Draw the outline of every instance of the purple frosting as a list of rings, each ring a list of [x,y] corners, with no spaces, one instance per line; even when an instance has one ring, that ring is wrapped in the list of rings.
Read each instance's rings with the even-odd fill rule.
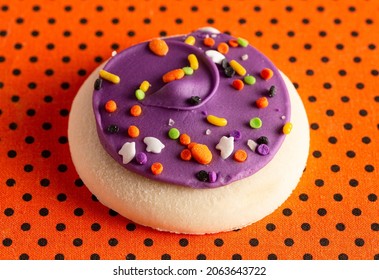
[[[196,188],[212,188],[222,186],[252,175],[261,169],[275,156],[285,137],[282,131],[283,125],[290,120],[290,102],[287,90],[278,70],[269,59],[250,45],[246,47],[231,47],[225,57],[229,61],[234,59],[246,69],[248,75],[252,75],[257,79],[254,85],[246,85],[239,91],[230,86],[234,80],[244,78],[236,75],[230,78],[225,76],[222,66],[214,63],[204,52],[216,48],[218,44],[234,38],[226,34],[210,34],[200,30],[189,34],[196,38],[195,46],[184,44],[185,36],[172,37],[164,39],[169,47],[168,55],[161,57],[151,52],[146,42],[130,47],[111,58],[104,67],[105,70],[120,77],[120,84],[114,84],[104,79],[101,88],[94,90],[93,105],[99,138],[106,151],[120,164],[129,170],[155,180]],[[183,133],[188,134],[193,142],[207,145],[213,156],[212,161],[207,165],[202,165],[194,160],[186,161],[180,159],[180,153],[185,147],[176,140],[168,138],[168,132],[173,126]],[[220,151],[215,148],[222,136],[229,136],[232,131],[238,131],[242,138],[234,142],[234,151],[242,149],[248,153],[248,159],[241,163],[234,160],[232,155],[225,159],[221,158]],[[168,83],[162,82],[162,76],[169,71],[189,66],[188,54],[195,54],[199,62],[199,69],[189,76],[185,76],[179,80]],[[135,142],[137,154],[143,152],[147,154],[147,163],[142,165],[133,160],[127,164],[122,164],[122,156],[117,153],[125,142]],[[268,155],[263,156],[248,147],[247,142],[250,138],[255,141],[263,135],[270,139]],[[142,141],[146,137],[154,137],[160,140],[165,146],[160,153],[146,153],[146,144]],[[269,106],[260,110],[254,102],[262,96],[268,96],[271,85],[276,87],[276,96],[268,98]],[[134,93],[144,79],[151,84],[144,100],[138,102]],[[218,175],[213,183],[199,181],[195,175],[201,170]],[[222,127],[214,126],[206,121],[207,114],[227,119],[228,124]],[[149,167],[155,162],[163,163],[164,171],[158,175],[153,175]],[[113,113],[109,113],[103,108],[108,100],[115,100],[118,109]],[[140,135],[136,138],[129,137],[127,131],[130,124],[139,127]],[[137,117],[130,116],[129,109],[137,103],[142,107],[142,114]],[[249,125],[249,120],[258,116],[264,125],[258,129],[252,129]],[[263,68],[270,68],[274,74],[272,78],[266,81],[259,76]],[[206,47],[202,40],[207,36],[212,36],[216,44],[212,47]],[[194,105],[187,101],[193,96],[200,96],[201,104]],[[119,131],[111,134],[107,128],[112,125],[118,125]],[[245,54],[249,55],[247,61],[240,58]],[[283,114],[286,118],[282,119]]]

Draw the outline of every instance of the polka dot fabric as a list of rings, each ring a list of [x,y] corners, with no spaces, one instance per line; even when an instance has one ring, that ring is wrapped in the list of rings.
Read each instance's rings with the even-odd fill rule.
[[[378,176],[379,93],[377,89],[379,68],[378,41],[379,22],[376,14],[379,6],[376,1],[313,2],[295,1],[206,1],[151,1],[147,2],[127,1],[48,2],[36,0],[32,2],[0,1],[0,74],[0,259],[273,259],[379,259]],[[138,225],[101,205],[85,186],[77,174],[70,158],[67,140],[68,117],[72,101],[80,86],[91,72],[114,51],[153,37],[187,33],[199,27],[208,25],[236,36],[242,36],[263,52],[293,81],[305,105],[308,114],[311,132],[311,144],[308,164],[300,183],[288,200],[275,212],[257,223],[237,231],[202,236],[180,235],[160,232]]]

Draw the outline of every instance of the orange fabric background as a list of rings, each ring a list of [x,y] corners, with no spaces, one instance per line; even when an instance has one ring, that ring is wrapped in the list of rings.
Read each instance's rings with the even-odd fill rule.
[[[378,142],[379,118],[379,93],[378,89],[379,51],[379,3],[374,1],[157,1],[30,1],[0,1],[0,259],[379,259]],[[311,144],[308,164],[300,183],[292,195],[277,211],[260,221],[239,231],[202,236],[180,235],[159,232],[137,225],[100,204],[81,182],[70,158],[67,140],[68,115],[72,101],[81,84],[95,67],[110,55],[113,49],[121,49],[153,37],[185,33],[207,25],[247,38],[250,43],[265,53],[295,84],[307,110],[311,131]]]

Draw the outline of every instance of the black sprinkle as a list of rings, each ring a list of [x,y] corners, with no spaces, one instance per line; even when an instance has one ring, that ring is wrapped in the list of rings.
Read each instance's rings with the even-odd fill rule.
[[[102,85],[102,79],[98,78],[98,80],[97,78],[94,84],[94,89],[97,90],[101,89]]]
[[[262,136],[258,138],[256,142],[260,145],[260,144],[264,144],[268,145],[269,143],[269,141],[267,137],[266,136]]]
[[[188,99],[188,103],[191,105],[196,105],[200,104],[202,100],[201,99],[199,96],[192,96],[192,97]]]
[[[225,68],[224,71],[225,75],[228,77],[233,77],[235,74],[235,70],[231,67],[229,66]]]
[[[203,170],[199,171],[196,175],[196,176],[198,180],[204,182],[208,182],[209,180],[209,176],[207,171]]]
[[[118,132],[119,131],[119,127],[116,125],[109,125],[107,129],[107,131],[113,134]]]
[[[276,94],[276,87],[275,86],[271,86],[269,90],[268,96],[270,97],[270,98],[275,96]]]
[[[228,61],[226,60],[228,59],[224,59],[221,61],[221,65],[223,69],[225,69],[230,66]]]

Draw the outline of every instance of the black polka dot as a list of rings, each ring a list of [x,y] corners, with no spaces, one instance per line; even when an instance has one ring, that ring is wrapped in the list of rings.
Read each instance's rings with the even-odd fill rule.
[[[226,12],[230,11],[230,7],[228,6],[223,6],[222,9],[222,11]]]
[[[339,193],[337,193],[333,195],[333,199],[338,202],[342,201],[343,200],[343,196]]]
[[[355,245],[359,247],[365,246],[364,245],[365,243],[363,239],[361,238],[356,238],[355,241]]]
[[[336,173],[337,172],[341,171],[340,170],[340,166],[335,164],[331,166],[331,171]]]
[[[336,229],[339,231],[343,231],[347,228],[346,227],[343,223],[337,223],[336,225]]]
[[[351,130],[353,127],[351,123],[345,123],[343,126],[345,130]]]
[[[308,43],[307,43],[305,44],[304,45],[304,49],[309,50],[312,48],[312,45]]]
[[[361,209],[357,208],[353,208],[355,209],[352,209],[352,214],[355,216],[360,216],[362,213]]]
[[[356,155],[357,154],[353,151],[350,150],[346,152],[347,157],[352,158],[354,158]]]
[[[198,254],[196,258],[198,260],[206,260],[207,259],[205,254]]]
[[[73,240],[73,244],[75,247],[79,247],[82,246],[83,242],[84,241],[80,238],[76,238]]]
[[[291,63],[295,63],[297,61],[296,57],[292,56],[290,58],[289,56],[289,60]]]
[[[9,158],[15,158],[17,156],[17,152],[14,150],[9,150],[7,154]]]
[[[379,223],[372,223],[371,226],[371,230],[375,231],[379,231]]]
[[[65,230],[66,229],[66,225],[63,223],[58,223],[56,226],[56,230],[60,232]]]
[[[377,195],[372,193],[368,195],[368,199],[370,202],[374,202],[377,201]]]
[[[69,141],[68,140],[66,136],[61,136],[58,138],[58,142],[61,144],[65,144]]]
[[[365,165],[365,171],[370,173],[374,171],[375,169],[373,165],[369,164],[367,165]]]
[[[284,240],[284,244],[289,247],[293,246],[294,244],[294,240],[291,238],[287,238]]]
[[[287,34],[288,37],[294,37],[295,36],[295,32],[291,30],[292,31],[288,31]]]
[[[26,164],[25,166],[24,164],[24,171],[30,173],[28,172],[32,172],[34,168],[34,166],[30,164]]]
[[[59,164],[57,168],[58,171],[61,172],[66,172],[68,168],[67,169],[67,165],[63,164]]]
[[[255,34],[257,37],[261,37],[263,34],[263,32],[261,31],[256,31]]]
[[[42,179],[41,178],[40,184],[42,187],[46,187],[50,185],[50,180],[46,178]]]
[[[339,42],[336,46],[336,49],[339,50],[343,50],[344,49],[344,45],[340,43]]]
[[[372,70],[371,71],[371,75],[376,76],[378,76],[379,75],[379,71],[374,69]]]
[[[348,8],[349,12],[355,12],[356,10],[357,9],[353,6],[349,6]]]
[[[259,242],[257,238],[253,238],[249,240],[249,242],[250,246],[255,247],[259,245]]]
[[[135,31],[131,30],[130,29],[127,33],[128,38],[129,37],[131,37],[135,36]]]
[[[308,253],[307,253],[303,255],[303,260],[312,260],[313,258],[312,254]]]
[[[94,253],[90,255],[90,260],[100,260],[100,255],[96,253]]]
[[[115,24],[119,24],[120,20],[118,18],[114,18],[111,20],[112,24],[117,25]]]
[[[337,18],[335,18],[333,22],[337,25],[341,24],[342,23],[341,19]]]
[[[314,158],[320,158],[322,155],[321,151],[315,150],[317,151],[313,151],[312,154]]]
[[[277,260],[278,259],[276,254],[275,254],[272,253],[268,255],[267,258],[269,260]]]
[[[312,103],[317,101],[317,100],[316,96],[309,96],[308,99],[309,102],[313,102]]]
[[[112,247],[119,245],[118,244],[118,240],[115,238],[111,238],[108,240],[108,244]]]
[[[356,88],[360,90],[363,89],[364,89],[365,85],[361,82],[360,82],[356,84]]]
[[[319,242],[321,246],[328,246],[329,244],[329,240],[326,238],[321,238]]]
[[[319,34],[320,37],[326,37],[327,36],[327,32],[325,31],[320,31]]]
[[[266,225],[266,229],[269,231],[274,231],[276,228],[275,224],[271,223],[269,223]]]
[[[56,254],[54,258],[56,259],[54,260],[64,260],[65,259],[64,254],[59,253],[57,254]]]
[[[46,208],[41,208],[39,211],[39,215],[44,217],[48,215],[49,214],[49,210]]]
[[[319,125],[316,123],[312,123],[310,126],[311,129],[314,130],[318,130],[319,129]]]
[[[302,23],[305,24],[309,24],[310,22],[311,21],[307,18],[303,18],[305,19],[302,19]]]
[[[70,37],[72,35],[71,31],[67,30],[63,31],[62,35],[65,37]]]
[[[214,241],[214,245],[218,247],[220,247],[224,245],[224,241],[222,239],[218,238],[217,237]]]
[[[302,223],[301,225],[301,229],[304,231],[308,231],[312,228],[311,227],[309,223]]]
[[[315,185],[318,187],[320,187],[324,186],[324,180],[320,179],[316,179],[315,181]]]
[[[29,231],[31,229],[31,225],[28,223],[23,223],[20,228],[21,228],[22,231]]]
[[[184,238],[182,238],[179,240],[179,244],[181,247],[185,247],[188,246],[189,242],[188,239]]]
[[[175,23],[178,24],[182,24],[183,22],[184,21],[180,18],[176,18],[178,19],[175,19]]]
[[[191,6],[191,11],[193,12],[197,12],[199,10],[198,6]]]
[[[93,223],[91,226],[91,230],[96,232],[100,230],[101,229],[101,225],[98,223]]]
[[[350,179],[349,181],[349,185],[352,187],[356,187],[360,184],[359,183],[356,179]]]
[[[74,215],[80,217],[78,216],[82,216],[84,214],[84,210],[81,208],[76,208],[74,211]]]
[[[153,246],[153,240],[150,238],[146,238],[143,243],[144,243],[145,246],[149,247]]]
[[[37,88],[37,84],[35,82],[32,82],[28,83],[28,88],[32,90],[36,89]]]
[[[365,137],[362,137],[362,142],[365,144],[370,144],[371,142],[371,138],[367,136],[363,136]]]
[[[84,185],[83,181],[79,178],[74,181],[75,186],[80,187],[82,187]]]
[[[18,126],[17,123],[13,122],[12,121],[9,125],[9,129],[14,130],[16,130]]]
[[[354,57],[353,60],[353,62],[358,63],[359,63],[363,60],[359,57]]]
[[[355,31],[353,31],[349,34],[353,37],[358,37],[359,36],[359,32]]]
[[[166,253],[167,254],[163,254],[161,257],[161,260],[171,260],[171,255]]]
[[[23,24],[24,23],[24,19],[19,17],[20,18],[16,18],[16,23],[19,24]]]
[[[348,260],[348,255],[344,253],[342,253],[338,255],[338,259],[341,260]]]
[[[327,214],[327,210],[324,208],[320,208],[317,210],[317,214],[320,216],[325,216]]]
[[[45,238],[39,238],[37,242],[38,245],[42,247],[46,246],[48,243],[47,239]]]
[[[306,75],[309,76],[313,76],[314,75],[314,71],[311,69],[307,69],[306,71]]]
[[[67,200],[67,195],[65,193],[61,193],[57,195],[57,199],[59,202],[63,202]]]
[[[321,61],[324,63],[328,63],[329,62],[329,58],[325,56],[323,56],[322,58],[321,56]]]
[[[136,229],[136,225],[133,223],[129,223],[126,225],[126,229],[129,231],[135,231]]]
[[[368,49],[371,50],[375,50],[376,49],[376,45],[371,43],[371,44],[368,45]]]
[[[7,247],[11,246],[13,242],[12,239],[8,238],[4,238],[2,242],[3,246]]]
[[[136,260],[136,256],[134,254],[130,253],[128,254],[127,254],[125,258],[127,259],[125,260]]]
[[[9,10],[9,7],[6,5],[2,5],[1,9],[4,13],[5,12]]]
[[[113,217],[117,216],[118,214],[115,210],[111,209],[109,209],[109,215]]]
[[[303,193],[299,195],[299,199],[302,201],[304,201],[304,202],[308,200],[308,198],[309,198],[307,194]]]
[[[292,215],[292,210],[288,208],[284,208],[286,209],[283,209],[282,214],[283,212],[283,215],[288,217]]]
[[[8,217],[13,215],[14,214],[14,210],[11,208],[6,208],[4,211],[4,215]]]

